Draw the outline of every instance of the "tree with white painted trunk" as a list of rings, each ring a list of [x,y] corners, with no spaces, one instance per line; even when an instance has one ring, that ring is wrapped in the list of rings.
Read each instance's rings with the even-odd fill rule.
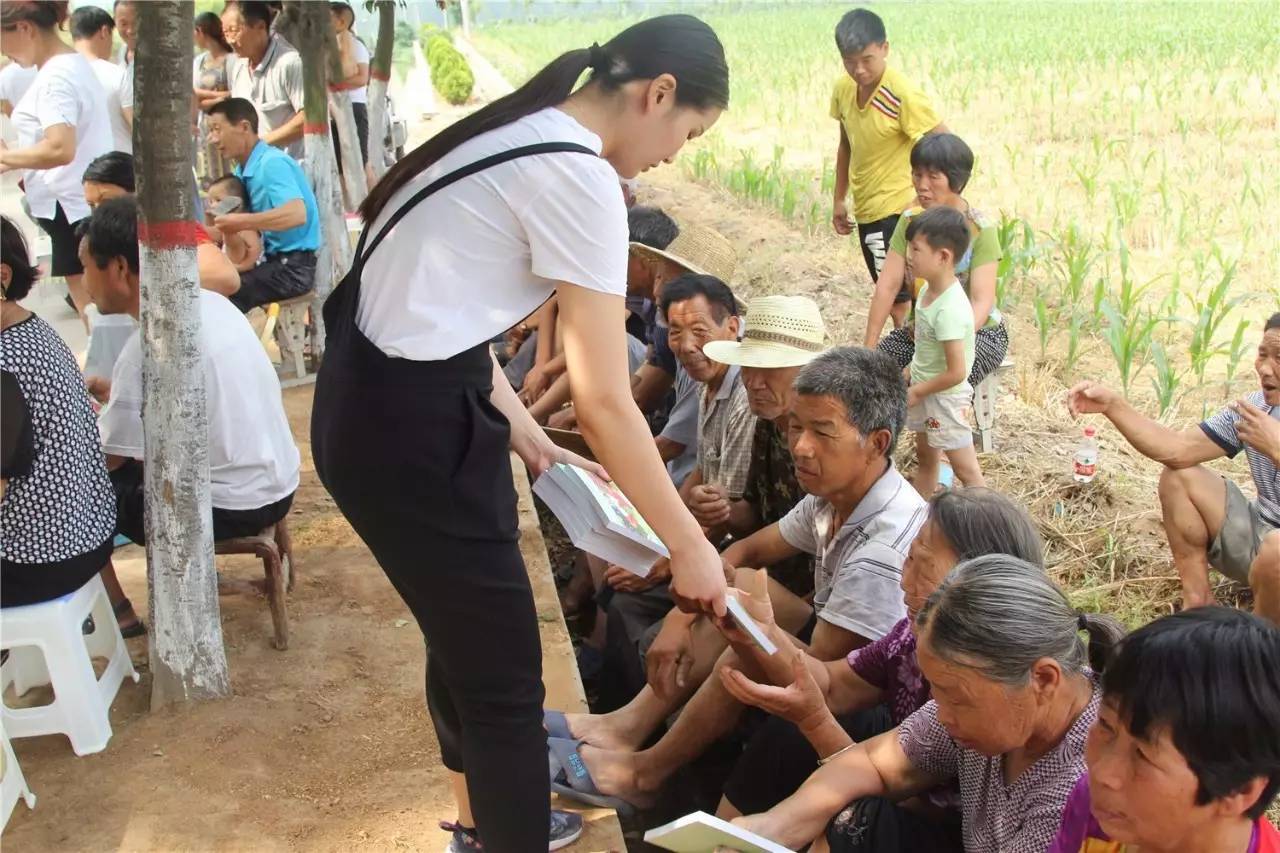
[[[350,92],[340,86],[346,78],[336,34],[329,16],[330,25],[325,36],[326,54],[329,60],[329,110],[337,130],[338,149],[342,167],[341,175],[345,192],[345,210],[355,210],[367,195],[368,190]],[[346,37],[353,40],[353,36]]]
[[[134,145],[139,209],[140,306],[143,376],[147,558],[151,623],[149,642],[153,708],[181,701],[226,697],[231,691],[221,627],[213,549],[206,401],[202,363],[194,217],[193,139],[176,129],[187,126],[191,79],[172,70],[192,67],[191,0],[154,0],[137,5],[138,47],[136,59]]]
[[[370,65],[370,78],[368,91],[369,127],[369,145],[370,163],[375,180],[380,179],[388,168],[387,155],[384,144],[388,131],[386,102],[388,85],[392,66],[395,22],[395,0],[369,0],[365,7],[371,11],[376,7],[379,21],[376,42]]]
[[[323,355],[325,335],[321,308],[335,285],[345,274],[351,263],[351,246],[347,233],[340,186],[336,180],[337,166],[329,130],[328,85],[329,52],[334,46],[328,3],[314,2],[289,2],[284,13],[290,16],[295,44],[303,59],[304,105],[304,169],[317,200],[322,233],[321,245],[317,255],[316,281],[312,309],[312,352],[317,361]]]

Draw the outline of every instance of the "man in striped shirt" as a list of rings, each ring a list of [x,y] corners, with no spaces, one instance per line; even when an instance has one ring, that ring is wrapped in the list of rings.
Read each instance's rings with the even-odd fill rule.
[[[1161,474],[1159,490],[1165,529],[1182,585],[1185,609],[1213,603],[1207,572],[1211,566],[1230,578],[1253,587],[1256,614],[1280,624],[1280,311],[1266,320],[1255,364],[1261,388],[1231,404],[1194,428],[1177,432],[1142,415],[1115,392],[1091,382],[1078,383],[1069,393],[1068,404],[1073,414],[1100,413],[1109,419],[1136,450],[1167,467]],[[1234,456],[1244,450],[1258,495],[1250,502],[1234,482],[1201,465],[1213,459]]]

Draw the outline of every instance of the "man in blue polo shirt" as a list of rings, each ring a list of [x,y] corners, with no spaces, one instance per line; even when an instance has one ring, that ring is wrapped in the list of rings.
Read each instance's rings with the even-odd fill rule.
[[[214,220],[214,227],[223,234],[253,229],[262,233],[263,259],[255,268],[241,273],[241,288],[230,300],[243,311],[305,294],[314,288],[316,253],[321,240],[317,201],[300,165],[284,152],[262,141],[258,135],[258,113],[251,102],[242,98],[229,98],[209,108],[206,125],[209,142],[238,164],[235,173],[243,182],[249,195],[250,211],[224,214]]]

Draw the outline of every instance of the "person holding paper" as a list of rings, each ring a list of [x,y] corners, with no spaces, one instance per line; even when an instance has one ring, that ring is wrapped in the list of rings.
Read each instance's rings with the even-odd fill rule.
[[[747,467],[739,498],[732,499],[724,484],[689,487],[691,511],[715,541],[727,533],[741,539],[781,519],[805,496],[796,480],[787,438],[791,415],[792,385],[801,368],[826,348],[826,332],[817,303],[802,296],[764,296],[750,302],[741,341],[727,320],[737,315],[736,301],[721,295],[726,322],[701,348],[677,347],[684,376],[686,360],[700,377],[712,371],[712,379],[698,385],[704,392],[692,394],[692,419],[707,439],[709,418],[699,418],[699,407],[719,406],[724,412],[723,397],[738,402],[719,441],[690,441],[705,456],[713,455],[737,470]],[[641,652],[654,638],[653,625],[671,610],[671,602],[659,581],[667,577],[667,565],[659,564],[650,578],[638,578],[627,571],[610,566],[603,579],[609,588],[598,595],[601,608],[607,608],[604,661],[599,682],[599,710],[612,711],[627,705],[645,685],[645,668]],[[802,598],[813,592],[812,557],[798,555],[777,564],[784,586]],[[664,294],[672,303],[678,325],[691,305],[697,312],[705,298],[678,300],[686,279],[678,277]],[[671,430],[682,407],[678,402],[666,427]],[[746,413],[756,426],[746,438]],[[712,390],[717,376],[720,388]]]
[[[567,362],[583,435],[606,471],[660,536],[672,555],[672,593],[684,607],[723,615],[726,582],[718,554],[677,496],[631,393],[626,368],[625,312],[627,221],[618,180],[674,158],[684,143],[708,131],[728,104],[728,72],[721,43],[709,26],[690,15],[666,15],[638,22],[604,44],[567,51],[518,88],[432,137],[386,172],[360,208],[366,225],[352,268],[323,308],[328,343],[315,388],[311,444],[319,477],[410,608],[427,640],[427,701],[458,802],[458,820],[449,825],[454,850],[529,853],[569,844],[582,827],[580,817],[550,812],[538,618],[520,551],[511,450],[537,475],[557,462],[585,463],[554,445],[521,404],[490,351],[488,342],[556,294]]]
[[[985,554],[1003,552],[1042,566],[1044,545],[1030,516],[1007,497],[983,488],[939,492],[930,503],[929,518],[910,546],[901,581],[908,613],[886,636],[843,657],[828,661],[801,651],[775,621],[766,573],[758,572],[749,584],[750,596],[741,596],[745,608],[784,653],[766,656],[753,641],[732,630],[724,631],[732,646],[717,662],[718,676],[705,680],[675,722],[654,746],[634,753],[629,749],[581,749],[599,789],[633,802],[650,799],[676,773],[700,756],[709,746],[738,729],[745,707],[756,706],[772,715],[752,735],[730,775],[717,814],[723,818],[768,810],[797,790],[824,758],[899,724],[930,699],[929,682],[920,674],[911,622],[922,603],[960,561]],[[947,808],[953,799],[943,793],[931,799]],[[647,739],[657,721],[637,734]]]
[[[816,556],[813,605],[774,584],[770,591],[779,623],[821,659],[832,660],[887,634],[906,613],[899,581],[908,546],[926,517],[926,503],[893,467],[889,454],[905,421],[906,388],[901,374],[888,355],[863,348],[841,347],[822,354],[802,368],[796,380],[791,423],[792,448],[798,480],[810,493],[784,519],[730,546],[722,555],[728,566],[766,566],[803,552]],[[587,740],[614,737],[613,744],[640,745],[631,739],[649,731],[687,699],[708,674],[727,644],[712,623],[672,611],[647,656],[649,683],[632,704],[609,718],[577,717],[548,719],[549,734]],[[586,748],[580,757],[590,772],[595,756]],[[593,791],[577,789],[587,802]]]
[[[815,851],[874,853],[905,851],[1043,853],[1056,836],[1068,798],[1085,768],[1085,742],[1098,716],[1101,697],[1099,682],[1125,629],[1111,617],[1077,611],[1041,568],[1011,556],[996,554],[969,560],[956,567],[921,607],[914,621],[918,662],[934,697],[896,728],[844,752],[816,771],[795,794],[767,812],[735,819],[733,823],[793,849],[812,843]],[[961,832],[952,835],[928,825],[898,803],[952,781],[959,785]]]

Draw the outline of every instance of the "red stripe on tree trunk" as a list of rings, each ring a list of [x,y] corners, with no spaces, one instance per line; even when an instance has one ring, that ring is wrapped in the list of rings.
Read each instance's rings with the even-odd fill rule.
[[[328,124],[322,123],[305,123],[303,127],[303,134],[327,135],[329,131],[329,127]]]
[[[389,82],[390,78],[390,71],[382,72],[371,69],[370,74],[371,79],[378,80],[385,82]]]
[[[154,250],[163,250],[183,248],[195,248],[199,234],[203,230],[199,224],[193,221],[147,222],[139,220],[138,225],[139,242]]]

